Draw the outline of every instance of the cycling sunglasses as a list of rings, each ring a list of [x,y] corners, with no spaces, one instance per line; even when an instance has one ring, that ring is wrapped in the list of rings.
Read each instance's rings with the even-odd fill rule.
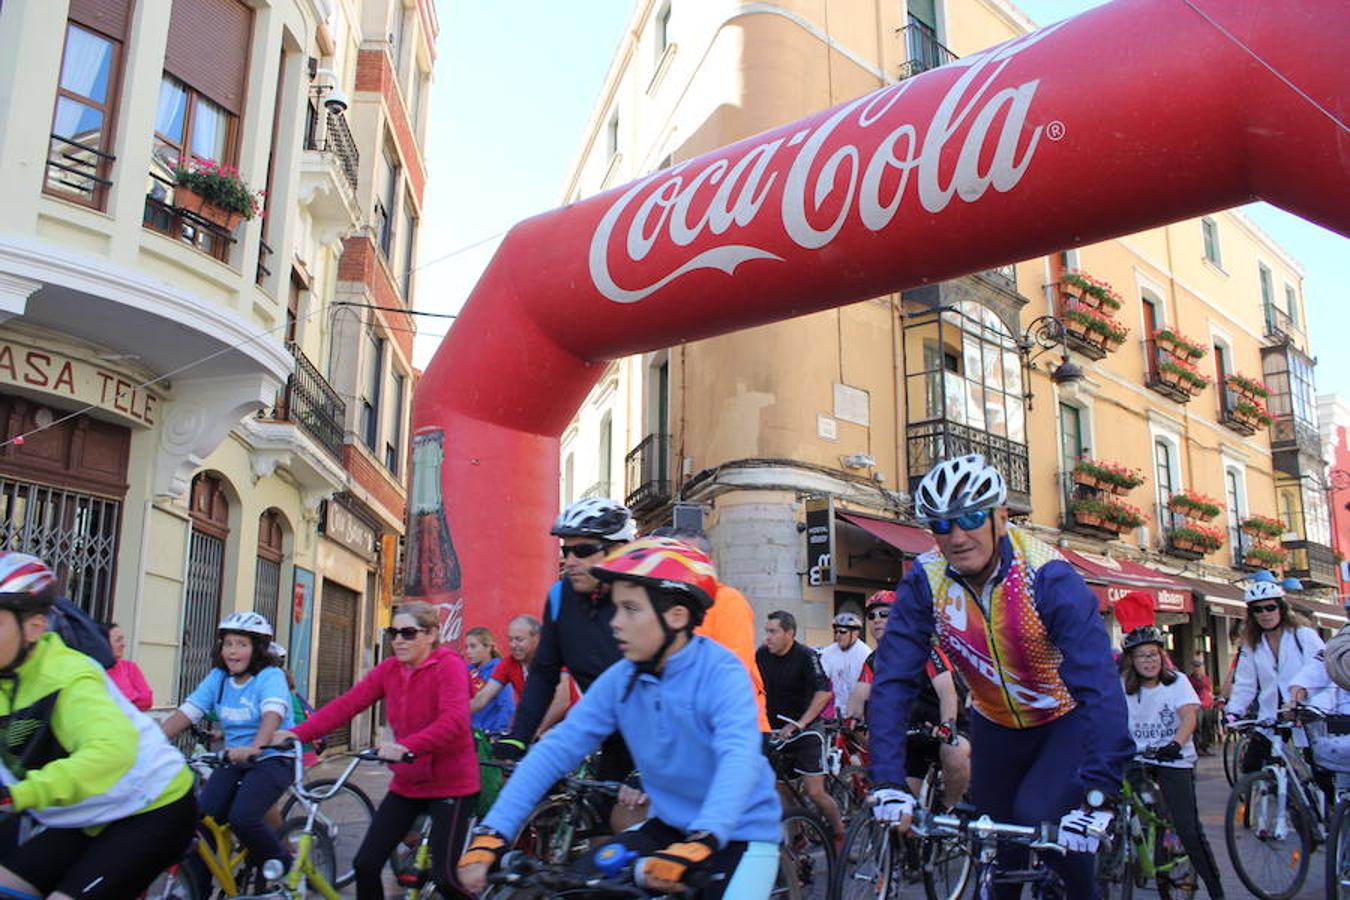
[[[978,529],[988,520],[991,513],[989,509],[981,509],[966,512],[954,518],[941,518],[928,520],[927,526],[936,535],[948,535],[952,530],[953,526],[958,527],[962,530],[968,532]]]
[[[875,621],[888,619],[890,611],[888,607],[879,607],[881,608],[874,609],[867,613],[867,619]]]
[[[1277,611],[1280,608],[1278,602],[1271,602],[1273,603],[1255,604],[1248,605],[1248,609],[1255,613],[1261,613]]]
[[[412,627],[395,628],[395,627],[385,627],[385,634],[391,640],[399,638],[408,641],[414,640],[418,635],[427,629]]]
[[[606,549],[606,545],[601,543],[589,543],[585,544],[578,544],[570,546],[562,546],[560,549],[562,559],[566,559],[569,554],[579,558],[585,558],[602,552]]]

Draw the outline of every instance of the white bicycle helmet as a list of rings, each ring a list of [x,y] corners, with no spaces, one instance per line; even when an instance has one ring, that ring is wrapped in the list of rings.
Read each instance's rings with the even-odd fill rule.
[[[1244,590],[1244,599],[1247,604],[1272,599],[1282,599],[1285,595],[1285,591],[1281,584],[1267,581],[1255,581]]]
[[[628,508],[614,500],[603,498],[589,498],[575,502],[564,509],[554,521],[550,534],[560,537],[594,537],[605,541],[628,542],[636,538],[636,525]]]
[[[0,608],[6,608],[25,613],[42,611],[46,606],[46,600],[40,599],[42,592],[57,582],[56,576],[46,564],[36,557],[22,552],[0,552],[0,595],[5,595],[0,602]]]
[[[287,648],[275,642],[272,642],[269,647],[269,653],[278,659],[284,662],[287,658],[288,655]]]
[[[862,627],[862,622],[859,616],[850,612],[843,612],[835,616],[833,620],[833,626],[837,627],[855,629],[861,631]]]
[[[221,621],[216,631],[260,635],[270,639],[275,635],[272,626],[265,617],[255,612],[250,611],[230,613]]]
[[[978,453],[944,460],[933,466],[920,482],[914,494],[915,517],[920,520],[953,518],[967,512],[1004,506],[1007,499],[1007,487],[1003,476]]]

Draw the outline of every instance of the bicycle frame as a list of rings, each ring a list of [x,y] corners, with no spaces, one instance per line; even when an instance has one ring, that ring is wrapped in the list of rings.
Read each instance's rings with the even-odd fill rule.
[[[284,882],[288,890],[293,894],[300,890],[302,879],[307,887],[312,887],[327,900],[340,900],[340,895],[327,881],[315,866],[311,857],[314,840],[312,830],[315,810],[311,810],[307,819],[306,827],[299,837],[297,852],[290,870],[287,874]]]
[[[1187,856],[1176,857],[1161,865],[1157,864],[1156,850],[1161,833],[1172,824],[1155,812],[1140,791],[1136,789],[1127,776],[1122,783],[1122,811],[1125,821],[1127,838],[1133,851],[1127,858],[1127,866],[1132,861],[1145,878],[1154,879],[1188,860]]]
[[[235,851],[232,833],[228,825],[216,822],[211,816],[203,816],[200,824],[206,828],[210,837],[209,842],[200,838],[196,841],[196,852],[226,896],[231,897],[240,896],[241,890],[234,876],[247,856],[247,851],[241,847]]]
[[[1263,766],[1263,770],[1271,772],[1276,781],[1276,808],[1275,835],[1282,840],[1287,835],[1289,824],[1286,814],[1286,800],[1290,797],[1309,814],[1314,822],[1324,827],[1327,821],[1321,807],[1310,794],[1301,775],[1301,769],[1307,765],[1285,739],[1271,742],[1277,749],[1277,757]],[[1318,842],[1318,835],[1314,833],[1314,847]]]

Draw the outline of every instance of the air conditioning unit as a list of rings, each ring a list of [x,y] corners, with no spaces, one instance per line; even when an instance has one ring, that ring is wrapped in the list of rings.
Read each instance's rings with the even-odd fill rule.
[[[703,525],[704,519],[704,507],[699,504],[676,502],[673,507],[672,516],[672,527],[678,531],[688,530],[702,533],[704,529]]]

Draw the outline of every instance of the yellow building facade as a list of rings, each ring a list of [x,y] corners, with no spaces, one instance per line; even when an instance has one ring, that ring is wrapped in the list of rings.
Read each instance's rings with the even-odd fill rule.
[[[601,491],[628,503],[646,526],[661,524],[677,514],[701,521],[714,542],[720,576],[746,593],[760,617],[779,607],[795,613],[810,643],[828,642],[830,619],[893,583],[928,539],[907,524],[909,491],[937,458],[980,451],[999,464],[1012,485],[1012,510],[1043,537],[1073,553],[1102,599],[1103,611],[1133,586],[1149,592],[1183,659],[1197,648],[1227,653],[1227,633],[1243,608],[1233,582],[1247,573],[1253,549],[1283,554],[1285,570],[1309,582],[1301,602],[1324,628],[1337,624],[1339,610],[1317,601],[1330,557],[1324,501],[1319,511],[1307,441],[1316,422],[1300,265],[1239,211],[1232,210],[808,316],[615,362],[564,436],[562,501]],[[1007,0],[770,2],[750,5],[639,0],[597,101],[562,197],[575,200],[794,120],[1034,29],[1035,25]],[[1077,296],[1076,272],[1110,285],[1107,301]],[[1132,488],[1081,484],[1095,462]],[[1260,538],[1242,526],[1255,513],[1277,520],[1276,532]]]
[[[0,174],[6,200],[0,227],[0,406],[5,412],[0,459],[0,522],[5,548],[33,552],[57,568],[73,598],[98,619],[121,624],[162,708],[176,704],[205,672],[216,621],[231,610],[258,609],[274,621],[302,690],[315,700],[346,686],[373,657],[371,630],[388,598],[403,515],[404,441],[411,388],[411,317],[388,308],[409,305],[422,171],[421,138],[436,26],[431,4],[414,0],[11,0],[0,7]],[[230,165],[256,195],[260,215],[234,222],[192,196],[174,174],[179,160]]]

